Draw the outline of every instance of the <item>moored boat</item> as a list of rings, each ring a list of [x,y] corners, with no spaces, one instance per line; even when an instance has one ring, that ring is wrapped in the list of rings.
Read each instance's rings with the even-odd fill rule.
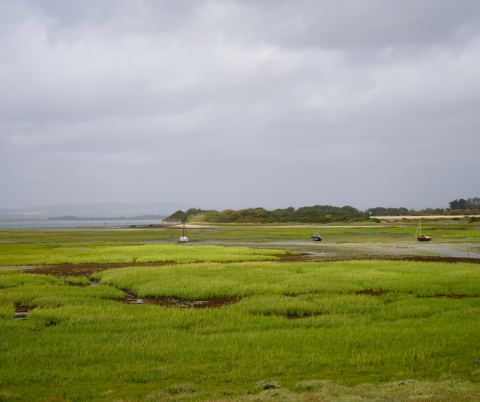
[[[186,235],[185,223],[184,221],[183,227],[183,231],[182,235],[179,240],[181,242],[188,242],[189,240],[187,236]]]
[[[315,241],[321,241],[320,235],[317,233],[316,233],[312,236],[310,237]]]
[[[419,227],[418,227],[416,232],[414,236],[416,236],[417,232],[419,232],[419,236],[417,238],[418,241],[430,241],[431,239],[431,237],[427,236],[421,234],[421,219],[420,217]]]

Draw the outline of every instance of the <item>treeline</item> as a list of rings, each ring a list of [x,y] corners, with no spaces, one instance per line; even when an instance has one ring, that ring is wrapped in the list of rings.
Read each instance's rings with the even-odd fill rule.
[[[476,198],[459,199],[449,202],[449,208],[428,208],[419,210],[403,208],[387,208],[379,207],[367,209],[365,213],[368,214],[371,212],[373,216],[411,216],[434,215],[442,215],[446,216],[451,215],[480,215],[480,197],[474,197]]]
[[[404,208],[406,207],[392,208],[377,207],[361,211],[351,206],[340,207],[328,205],[316,205],[297,208],[289,207],[284,209],[268,210],[261,208],[249,208],[236,211],[228,209],[223,211],[197,209],[193,208],[184,212],[180,210],[163,220],[165,222],[187,222],[210,223],[318,223],[341,222],[364,222],[369,220],[369,216],[395,216],[450,215],[480,215],[480,197],[465,199],[457,199],[449,203],[450,208],[427,208],[419,210]],[[381,222],[377,218],[372,221]]]
[[[167,218],[162,221],[167,222],[186,222],[209,223],[311,223],[348,222],[365,222],[370,218],[355,208],[348,206],[341,207],[314,205],[316,206],[304,207],[296,209],[292,207],[270,211],[263,208],[253,208],[238,210],[239,211],[229,210],[220,211],[212,210],[190,209],[184,212],[179,210]],[[375,218],[375,221],[381,222]]]
[[[377,207],[375,208],[370,208],[365,211],[366,214],[372,213],[372,216],[411,216],[434,215],[442,215],[444,211],[443,207],[434,209],[430,208],[422,209],[423,210],[408,209],[404,207],[396,208],[391,208]]]
[[[464,198],[452,200],[449,204],[449,208],[444,211],[443,215],[476,215],[480,214],[480,197],[473,197],[475,198],[462,199]]]

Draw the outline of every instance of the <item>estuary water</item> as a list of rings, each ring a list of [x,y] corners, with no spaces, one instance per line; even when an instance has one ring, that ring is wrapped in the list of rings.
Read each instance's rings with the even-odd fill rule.
[[[159,223],[157,220],[137,220],[133,219],[123,220],[107,220],[103,221],[97,220],[61,220],[63,221],[55,220],[28,220],[6,221],[0,221],[0,229],[38,229],[61,228],[68,228],[72,229],[77,228],[100,227],[114,228],[121,227],[142,226],[146,226]]]

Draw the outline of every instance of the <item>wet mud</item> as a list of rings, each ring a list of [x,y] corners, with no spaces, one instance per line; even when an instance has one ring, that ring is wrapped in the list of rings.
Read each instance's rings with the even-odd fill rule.
[[[150,298],[141,298],[132,294],[126,293],[123,299],[117,299],[116,301],[126,304],[139,304],[160,305],[169,307],[192,308],[217,308],[235,303],[241,300],[238,298],[216,298],[200,300],[183,300],[178,298],[172,297]]]
[[[412,261],[429,262],[439,262],[454,263],[465,262],[475,264],[480,264],[480,259],[472,258],[439,256],[403,256],[405,257],[394,258],[396,257],[381,258],[379,259],[394,260]]]
[[[27,315],[29,311],[33,309],[34,308],[19,306],[15,306],[15,308],[14,319],[25,320],[27,319]]]
[[[453,294],[449,295],[433,296],[431,296],[435,298],[446,299],[458,299],[473,298],[477,298],[480,296],[476,296],[458,295],[452,295]],[[429,297],[422,297],[425,298],[431,298]]]
[[[278,255],[279,260],[273,260],[276,262],[298,262],[315,261],[314,255],[309,253],[303,253],[299,254],[293,254],[295,255],[290,254]]]

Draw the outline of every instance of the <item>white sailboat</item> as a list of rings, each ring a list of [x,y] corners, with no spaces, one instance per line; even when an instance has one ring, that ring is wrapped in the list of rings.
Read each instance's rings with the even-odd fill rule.
[[[184,221],[183,227],[183,231],[182,235],[179,240],[181,242],[188,242],[189,240],[187,236],[186,235],[185,223]]]

